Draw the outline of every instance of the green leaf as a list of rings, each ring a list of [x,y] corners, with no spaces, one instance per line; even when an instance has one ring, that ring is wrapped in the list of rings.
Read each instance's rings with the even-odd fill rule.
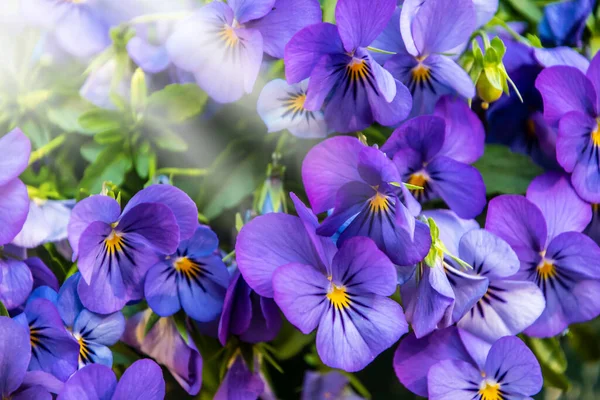
[[[490,44],[497,54],[497,55],[501,61],[502,60],[506,52],[506,47],[501,38],[497,36],[492,39]]]
[[[275,350],[275,353],[279,360],[287,360],[297,355],[308,345],[313,342],[315,335],[314,331],[312,334],[305,335],[288,322],[285,320],[278,335],[271,345]]]
[[[127,173],[132,167],[132,163],[128,155],[123,152],[123,148],[119,143],[105,148],[98,156],[95,162],[86,168],[83,178],[80,184],[80,188],[85,190],[89,193],[95,194],[101,191],[103,182],[108,181],[117,186],[122,184]]]
[[[544,365],[541,365],[541,368],[544,381],[544,386],[548,386],[553,387],[560,389],[565,392],[570,389],[570,383],[568,379],[564,373],[558,373],[550,369]]]
[[[93,134],[93,132],[86,130],[79,122],[79,118],[91,109],[90,105],[80,99],[72,98],[55,107],[52,108],[47,111],[47,117],[51,122],[66,132],[72,132],[87,135]]]
[[[542,13],[540,9],[536,6],[533,0],[506,0],[514,9],[531,22],[537,24],[542,18]]]
[[[322,2],[323,16],[323,20],[324,22],[335,23],[335,10],[337,2],[337,0],[323,0]]]
[[[97,108],[96,108],[82,114],[79,118],[78,121],[82,128],[92,133],[99,133],[118,130],[122,125],[122,117],[118,112]]]
[[[95,162],[98,157],[101,153],[106,147],[105,145],[102,145],[95,142],[87,142],[80,148],[80,152],[83,158],[91,164]]]
[[[5,317],[9,317],[9,315],[8,311],[2,302],[1,300],[0,302],[0,316]]]
[[[122,131],[119,129],[115,130],[109,130],[99,133],[94,136],[94,141],[99,144],[105,145],[108,144],[112,144],[122,142],[124,139]]]
[[[156,136],[153,140],[155,145],[162,149],[174,152],[183,152],[188,150],[188,145],[178,134],[173,131],[169,130],[165,130],[160,133],[160,136]]]
[[[145,140],[140,145],[136,150],[135,163],[135,169],[139,177],[146,179],[149,175],[149,172],[151,160],[154,154],[152,150],[149,142]]]
[[[473,165],[482,173],[486,186],[486,190],[488,194],[524,194],[533,178],[543,173],[543,169],[532,162],[528,156],[511,152],[508,147],[501,145],[486,145],[484,156]]]
[[[600,344],[597,339],[598,334],[590,324],[574,324],[569,327],[567,335],[570,345],[575,349],[577,353],[584,361],[595,362],[600,360]]]
[[[148,319],[146,324],[144,328],[144,337],[147,335],[160,319],[161,317],[155,313],[153,311]]]
[[[154,118],[165,119],[170,122],[176,123],[181,122],[198,114],[202,111],[208,99],[208,95],[195,84],[173,84],[167,86],[162,90],[153,93],[148,99],[146,115]]]
[[[541,339],[532,337],[528,339],[529,346],[536,356],[539,362],[554,372],[559,373],[564,373],[567,368],[567,360],[563,350],[558,339],[555,337]]]
[[[489,47],[491,48],[486,49],[484,57],[484,66],[488,69],[487,67],[494,67],[498,65],[501,61],[501,59],[496,51],[493,47]]]

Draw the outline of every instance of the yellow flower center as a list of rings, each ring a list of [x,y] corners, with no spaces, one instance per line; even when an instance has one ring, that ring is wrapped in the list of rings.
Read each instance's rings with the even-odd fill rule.
[[[370,211],[374,213],[377,212],[383,212],[388,210],[390,206],[390,204],[388,200],[388,197],[378,192],[377,192],[375,196],[374,197],[370,199]]]
[[[408,184],[421,187],[422,188],[424,188],[427,182],[428,178],[425,174],[419,173],[415,173],[409,176]],[[418,190],[423,190],[421,189],[414,189],[415,191]]]
[[[556,269],[552,261],[544,259],[538,264],[537,271],[539,275],[542,279],[548,279],[554,277],[556,274]]]
[[[89,349],[87,344],[84,338],[78,335],[74,335],[80,347],[79,354],[79,363],[84,364],[90,363],[92,362],[90,349]]]
[[[350,303],[349,295],[348,295],[344,286],[339,287],[333,284],[332,289],[327,295],[327,297],[333,305],[336,308],[340,309],[349,307]]]
[[[284,104],[288,110],[291,110],[292,112],[301,111],[304,109],[304,105],[306,100],[306,94],[299,94],[295,96],[290,98],[284,102]]]
[[[35,328],[30,326],[30,343],[32,348],[33,348],[37,347],[40,343],[40,336],[39,338],[40,333],[40,329]]]
[[[112,230],[111,234],[104,240],[107,251],[109,255],[111,255],[123,249],[123,235],[119,234],[114,230]]]
[[[501,400],[503,399],[500,393],[500,384],[494,382],[484,381],[479,389],[479,393],[481,397],[481,400]]]
[[[233,47],[238,44],[239,40],[239,38],[233,28],[227,25],[226,24],[224,28],[221,32],[219,36],[224,41],[226,46],[229,47]]]
[[[421,63],[418,64],[413,68],[411,72],[413,81],[417,83],[423,83],[427,81],[431,78],[431,72],[429,67]]]
[[[591,136],[592,142],[594,146],[600,146],[600,118],[597,119],[597,124],[596,128],[592,131]]]
[[[174,268],[179,272],[189,278],[192,278],[198,275],[201,271],[200,265],[186,257],[180,257],[175,260],[174,264]]]
[[[350,77],[351,81],[356,81],[360,78],[362,81],[366,78],[368,71],[368,66],[365,60],[359,59],[353,59],[347,67],[347,72]]]

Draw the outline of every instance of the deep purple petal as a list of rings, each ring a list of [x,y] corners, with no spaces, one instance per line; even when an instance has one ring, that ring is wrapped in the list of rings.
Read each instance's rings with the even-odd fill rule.
[[[413,332],[401,341],[394,355],[394,369],[398,378],[402,384],[414,393],[420,396],[426,397],[428,393],[427,388],[427,374],[430,368],[441,360],[453,359],[473,363],[471,357],[465,347],[455,327],[452,327],[435,331],[431,334],[420,339],[417,338]]]
[[[445,137],[445,123],[442,118],[433,116],[421,116],[410,120],[405,123],[393,133],[382,147],[382,151],[392,157],[395,153],[401,149],[408,148],[413,150],[422,155],[423,162],[429,162],[439,151],[443,145]]]
[[[396,7],[396,8],[390,20],[380,35],[372,42],[370,46],[377,49],[395,53],[402,53],[406,54],[406,49],[403,42],[400,30],[400,21],[401,7]],[[382,65],[391,57],[391,55],[374,52],[370,53],[374,59]]]
[[[158,203],[163,204],[170,208],[176,219],[179,227],[181,240],[187,239],[194,234],[198,225],[197,214],[197,207],[193,200],[183,191],[174,186],[156,184],[148,187],[137,193],[127,204],[123,211],[123,216],[136,205],[144,203]]]
[[[409,11],[417,9],[415,14],[410,20],[410,34],[419,55],[428,55],[434,53],[444,53],[467,41],[476,27],[476,15],[473,0],[459,0],[451,2],[439,1],[405,0],[403,7],[407,7]],[[403,39],[407,42],[408,29],[402,29],[402,18],[401,25]],[[410,52],[410,47],[407,43],[407,47]]]
[[[529,348],[518,337],[505,337],[498,340],[491,348],[485,365],[485,371],[487,375],[499,380],[503,391],[516,395],[527,396],[532,396],[541,390],[543,382],[540,366],[535,356]]]
[[[282,320],[278,306],[273,299],[259,296],[255,292],[250,296],[252,307],[252,318],[248,327],[244,332],[239,335],[240,340],[247,343],[251,343],[268,342],[274,339],[278,334],[282,324]]]
[[[391,296],[396,290],[396,281],[395,283],[396,271],[394,266],[386,255],[380,251],[371,239],[363,237],[354,237],[344,242],[333,260],[332,267],[332,282],[337,285],[347,287],[349,292],[353,294],[362,294],[371,293],[384,296]]]
[[[200,272],[195,273],[191,271],[190,275],[194,279],[185,279],[181,275],[178,284],[179,295],[182,307],[189,316],[194,319],[203,322],[211,321],[218,317],[222,310],[224,300],[229,280],[229,274],[219,255],[205,258],[193,260],[200,265]]]
[[[53,398],[52,394],[44,388],[39,386],[35,386],[24,389],[25,390],[20,390],[12,396],[11,395],[11,400],[28,400],[32,399],[39,400],[52,400]]]
[[[224,299],[223,309],[218,328],[218,338],[222,345],[225,346],[230,333],[239,334],[247,330],[252,318],[252,305],[250,299],[251,290],[241,276],[240,272],[236,269],[232,277]]]
[[[112,400],[129,400],[137,398],[147,400],[162,400],[165,396],[165,383],[161,368],[153,360],[147,359],[143,359],[135,362],[125,371],[117,385]]]
[[[4,259],[0,258],[0,300],[8,310],[14,309],[23,304],[31,292],[33,285],[33,278],[30,270],[26,264],[22,261],[11,259]]]
[[[320,258],[314,247],[313,243],[302,222],[298,217],[277,213],[271,213],[257,217],[244,226],[239,235],[236,244],[236,258],[240,271],[246,281],[258,294],[268,297],[273,297],[273,292],[271,281],[273,273],[279,266],[293,262],[321,267]]]
[[[343,54],[345,51],[337,28],[335,25],[327,23],[319,23],[309,26],[303,29],[293,36],[289,42],[285,47],[285,72],[288,83],[297,83],[309,77],[317,64],[325,54]]]
[[[579,280],[586,279],[600,279],[600,248],[590,238],[583,234],[576,232],[565,232],[555,237],[549,244],[546,252],[546,256],[549,260],[553,260],[554,265],[561,271],[566,272],[571,277]]]
[[[559,121],[562,116],[571,111],[579,111],[595,117],[595,109],[597,100],[593,85],[583,73],[574,67],[562,66],[556,66],[545,69],[539,74],[535,85],[541,94],[544,102],[544,115],[550,124],[555,125]]]
[[[276,0],[232,0],[227,3],[230,6],[234,13],[235,19],[241,24],[264,17],[266,15],[272,10]]]
[[[561,166],[568,172],[573,172],[578,163],[585,164],[593,164],[593,157],[594,147],[591,143],[591,134],[598,125],[594,117],[579,111],[571,111],[564,115],[560,120],[558,127],[558,135],[556,143],[556,153],[557,159]]]
[[[329,302],[326,297],[328,288],[330,285],[325,275],[320,271],[309,265],[305,265],[294,263],[281,266],[274,272],[273,277],[274,299],[285,315],[287,319],[305,334],[312,332],[318,325],[326,309]]]
[[[52,375],[42,371],[28,371],[25,376],[21,388],[26,387],[39,387],[43,388],[47,391],[54,394],[59,394],[64,386],[64,382],[61,381]]]
[[[548,242],[561,233],[570,231],[579,232],[583,231],[591,220],[592,216],[591,206],[582,200],[575,192],[569,181],[568,176],[557,173],[550,172],[543,175],[539,176],[532,181],[527,190],[527,199],[538,206],[545,218],[548,231]]]
[[[22,228],[27,218],[29,207],[29,199],[26,186],[18,179],[13,179],[0,186],[0,226],[2,226],[2,230],[0,230],[0,245],[8,244],[15,238]]]
[[[16,178],[27,168],[31,149],[31,145],[30,141],[19,128],[15,128],[10,132],[0,138],[0,151],[4,155],[0,161],[0,186],[4,185]]]
[[[277,58],[284,58],[285,48],[295,34],[305,27],[320,23],[322,19],[322,15],[320,5],[317,0],[277,0],[274,5],[273,9],[264,17],[258,20],[252,21],[247,24],[248,28],[256,29],[262,34],[264,51],[271,56]]]
[[[8,398],[10,394],[20,387],[25,376],[31,355],[31,347],[29,341],[29,336],[27,330],[19,324],[7,317],[0,317],[0,337],[3,337],[0,341],[0,354],[3,354],[0,358],[0,396]]]
[[[99,221],[109,224],[116,222],[120,214],[120,209],[119,205],[115,200],[108,196],[100,195],[93,195],[77,203],[72,212],[68,227],[68,236],[69,242],[73,251],[73,261],[78,257],[79,249],[79,241],[82,234],[89,226],[92,222]]]
[[[158,203],[141,203],[124,212],[115,229],[117,231],[126,234],[136,234],[142,236],[146,241],[157,253],[168,254],[174,253],[177,249],[179,242],[179,229],[174,214],[168,206]]]
[[[490,279],[506,277],[512,276],[519,270],[520,264],[518,257],[509,245],[505,241],[485,230],[481,229],[477,229],[466,232],[460,240],[458,255],[460,259],[471,265],[473,269],[467,272],[484,276]]]
[[[184,241],[180,244],[180,249],[185,251],[187,255],[192,258],[202,258],[211,255],[218,248],[219,242],[217,235],[209,228],[205,226],[199,226],[191,238]]]
[[[479,371],[471,364],[467,362],[459,360],[443,360],[429,368],[427,379],[429,399],[438,400],[455,400],[471,398],[475,395],[476,397],[479,389],[479,382],[483,380]]]
[[[512,195],[504,195],[494,198],[489,202],[485,228],[498,236],[507,242],[515,251],[520,258],[522,252],[532,250],[536,252],[540,252],[544,249],[546,244],[547,230],[544,218],[539,208],[522,196]]]
[[[359,155],[364,147],[357,138],[340,136],[325,140],[311,149],[304,159],[302,167],[302,179],[313,211],[318,214],[334,207],[338,190],[346,183],[362,180],[357,168]]]
[[[250,371],[245,362],[243,356],[237,356],[235,360],[229,368],[214,397],[214,400],[247,399],[257,399],[263,394],[265,385],[257,371]]]
[[[81,275],[78,271],[67,279],[59,289],[57,301],[57,307],[65,326],[72,327],[78,314],[80,313],[83,307],[77,293],[77,288]]]
[[[149,306],[157,314],[163,317],[166,317],[174,314],[181,309],[181,305],[178,293],[177,284],[177,274],[173,271],[174,267],[168,262],[159,262],[149,269],[144,282],[144,294]]]
[[[338,371],[331,371],[323,374],[318,372],[308,371],[305,374],[303,383],[301,400],[309,400],[325,398],[328,396],[335,398],[340,398],[344,389],[349,382],[348,378]]]
[[[438,102],[435,107],[434,115],[439,116],[444,118],[446,123],[446,131],[444,144],[438,154],[443,155],[460,162],[472,164],[484,154],[485,131],[480,119],[470,108],[466,102],[456,97],[448,96],[444,96]]]
[[[485,295],[486,299],[481,301],[458,322],[457,326],[491,343],[504,336],[510,336],[519,334],[537,320],[543,311],[546,304],[543,294],[536,284],[532,282],[500,279],[491,281],[488,290],[491,295]]]
[[[474,167],[454,160],[444,156],[438,156],[425,168],[431,178],[429,182],[433,191],[441,197],[446,203],[459,217],[467,219],[476,217],[482,212],[486,204],[485,185],[480,172]]]
[[[42,286],[47,286],[51,288],[56,291],[60,290],[58,280],[54,274],[44,263],[40,258],[36,257],[31,257],[24,260],[24,261],[30,269],[33,280],[33,289]]]
[[[396,6],[396,1],[392,0],[374,0],[370,2],[366,2],[359,0],[339,0],[337,4],[335,12],[336,22],[338,26],[339,32],[347,52],[351,52],[360,47],[368,47],[384,29],[392,16]]]
[[[58,400],[72,400],[91,399],[106,400],[111,399],[117,385],[117,380],[115,375],[109,367],[97,364],[91,364],[78,371],[66,382],[64,387],[58,397]]]
[[[339,368],[349,372],[361,370],[373,360],[380,353],[395,343],[408,329],[402,309],[398,303],[387,298],[375,295],[355,297],[355,301],[350,301],[352,308],[337,309],[332,307],[323,315],[317,334],[316,342],[318,354],[325,364],[333,368]]]
[[[389,102],[387,101],[383,97],[375,95],[373,91],[368,92],[370,102],[374,118],[379,124],[386,126],[393,126],[405,119],[409,115],[412,108],[412,98],[409,90],[403,84],[396,80],[393,80],[395,87],[396,96]],[[381,68],[373,62],[374,69]]]

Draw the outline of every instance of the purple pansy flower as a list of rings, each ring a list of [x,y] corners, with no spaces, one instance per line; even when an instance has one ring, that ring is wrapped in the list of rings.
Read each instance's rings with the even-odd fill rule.
[[[42,244],[47,243],[58,242],[67,239],[67,226],[71,215],[71,211],[75,204],[75,200],[51,200],[39,199],[33,198],[30,203],[29,212],[26,220],[20,233],[13,239],[12,244],[20,247],[29,248],[34,248]]]
[[[187,342],[181,336],[172,318],[160,318],[146,335],[145,329],[152,313],[149,309],[132,316],[127,320],[125,332],[121,340],[125,343],[135,348],[153,358],[168,369],[176,380],[188,394],[195,395],[199,393],[202,382],[202,357],[191,340]]]
[[[229,335],[236,335],[244,342],[250,343],[267,342],[273,340],[277,335],[281,327],[282,322],[279,310],[273,299],[261,296],[250,288],[238,270],[235,267],[225,298],[223,309],[218,328],[218,335],[221,345],[226,346]]]
[[[481,299],[460,319],[457,326],[474,334],[491,343],[504,336],[512,336],[520,333],[536,321],[545,308],[545,300],[542,292],[534,282],[516,279],[515,275],[519,271],[520,263],[515,253],[506,242],[487,231],[480,229],[476,229],[468,232],[463,235],[458,245],[458,257],[473,267],[464,271],[468,274],[484,277],[489,281],[487,290]]]
[[[112,368],[113,356],[109,347],[117,343],[125,330],[125,320],[123,315],[120,311],[106,315],[96,314],[84,308],[79,299],[77,289],[81,277],[80,273],[76,273],[67,279],[63,284],[54,301],[65,326],[79,344],[79,357],[78,362],[80,368],[92,363],[99,363]]]
[[[421,261],[415,268],[399,267],[399,273],[403,276],[410,276],[400,288],[407,319],[410,323],[417,337],[422,337],[430,333],[435,329],[447,327],[461,319],[482,297],[488,289],[488,281],[485,277],[472,276],[454,264],[450,257],[437,256],[434,265],[427,265]],[[439,211],[429,211],[424,214],[435,221],[439,229],[440,239],[451,255],[458,256],[458,250],[454,244],[464,233],[477,227],[477,222],[461,219],[451,212],[441,210]]]
[[[197,228],[195,233],[192,237],[181,242],[175,253],[165,257],[158,263],[149,269],[145,279],[144,291],[147,302],[154,312],[163,317],[171,316],[183,308],[187,315],[196,320],[203,322],[214,320],[221,312],[229,279],[227,269],[220,256],[215,254],[219,242],[217,236],[210,228],[202,226]]]
[[[428,252],[431,242],[428,227],[423,223],[414,219],[420,213],[420,206],[401,182],[401,177],[392,161],[381,151],[377,148],[365,146],[356,138],[339,136],[325,140],[310,150],[303,162],[302,175],[307,195],[314,211],[320,213],[334,209],[317,230],[319,235],[332,236],[347,224],[337,241],[338,245],[355,236],[367,236],[374,240],[378,246],[397,265],[409,265],[421,261]]]
[[[592,14],[596,0],[567,0],[548,4],[544,8],[543,17],[538,26],[539,34],[540,38],[545,46],[561,46],[582,47],[582,37],[588,17]]]
[[[296,263],[312,265],[322,265],[324,269],[331,261],[336,251],[336,245],[328,238],[317,236],[316,231],[319,224],[317,218],[294,194],[290,193],[293,202],[299,217],[281,213],[270,213],[256,217],[244,225],[237,238],[235,250],[239,270],[244,280],[258,295],[273,299],[272,274],[280,266],[291,263]],[[230,284],[229,291],[233,291]],[[226,303],[224,310],[228,308]]]
[[[0,246],[11,242],[21,229],[26,220],[29,208],[29,199],[26,186],[17,177],[27,168],[31,149],[31,145],[29,140],[20,129],[17,128],[0,138],[0,154],[4,154],[0,160],[0,225],[2,228],[0,231]]]
[[[468,164],[477,160],[483,153],[484,133],[478,119],[471,113],[461,113],[462,108],[468,105],[454,103],[449,99],[442,99],[441,110],[450,117],[446,119],[436,116],[421,116],[410,120],[397,129],[382,147],[382,151],[392,158],[402,181],[423,188],[410,190],[421,203],[440,197],[461,218],[473,218],[481,213],[486,204],[485,185],[479,170]],[[470,130],[466,121],[472,121],[478,129]],[[464,119],[459,122],[461,115]]]
[[[455,93],[467,98],[472,98],[475,94],[475,87],[468,74],[449,56],[444,54],[453,51],[467,41],[476,27],[477,21],[475,8],[472,0],[439,1],[433,0],[407,0],[403,3],[400,19],[400,29],[404,45],[404,49],[396,48],[397,53],[385,63],[385,68],[391,72],[394,77],[405,84],[413,95],[412,115],[430,114],[441,95]]]
[[[490,201],[485,228],[503,239],[513,248],[520,261],[520,269],[514,278],[533,281],[541,288],[546,300],[546,308],[539,318],[524,332],[530,336],[543,337],[553,336],[561,332],[571,323],[587,321],[600,314],[600,302],[597,295],[600,288],[600,248],[588,237],[581,233],[591,220],[591,207],[578,197],[566,177],[553,173],[547,173],[535,179],[530,185],[527,191],[527,197],[512,195],[502,195]]]
[[[571,181],[578,194],[584,199],[590,202],[600,202],[600,162],[598,156],[600,149],[600,126],[598,120],[600,113],[599,97],[600,89],[600,56],[596,55],[592,61],[585,75],[579,70],[573,67],[563,66],[556,66],[546,69],[540,73],[536,81],[536,86],[542,95],[544,106],[544,117],[553,126],[558,126],[558,135],[556,147],[557,158],[560,165],[568,172],[572,173]]]
[[[396,269],[389,259],[377,247],[370,238],[356,237],[346,241],[325,268],[319,264],[290,263],[277,268],[273,274],[273,287],[275,300],[289,321],[306,335],[318,327],[316,339],[317,351],[323,363],[333,368],[338,368],[351,372],[361,370],[409,330],[401,306],[387,297],[396,291]]]
[[[119,310],[129,301],[143,298],[143,279],[149,268],[158,262],[157,254],[167,255],[175,253],[179,242],[192,236],[197,226],[197,209],[195,204],[185,193],[173,186],[165,185],[152,185],[136,194],[129,202],[121,214],[119,203],[108,196],[95,195],[81,201],[75,207],[68,227],[69,241],[74,251],[73,259],[78,259],[78,267],[83,279],[79,280],[78,291],[82,304],[92,312],[108,314]]]
[[[460,329],[450,327],[433,333],[418,340],[412,333],[401,341],[394,358],[394,367],[399,380],[410,390],[420,396],[425,396],[431,399],[467,399],[528,398],[541,390],[543,381],[540,366],[534,355],[520,339],[512,336],[503,337],[492,345]]]
[[[29,399],[52,400],[52,393],[58,393],[62,388],[62,383],[52,376],[41,371],[28,371],[31,355],[31,347],[28,331],[15,321],[7,317],[0,317],[0,351],[3,356],[0,360],[0,397],[4,399],[24,400]]]
[[[308,25],[321,21],[321,10],[318,0],[258,0],[254,1],[234,0],[227,3],[215,2],[205,5],[188,18],[178,23],[173,33],[167,42],[167,51],[173,63],[184,70],[193,72],[199,85],[203,89],[215,100],[221,103],[233,102],[241,98],[244,93],[251,93],[258,75],[264,52],[273,57],[282,58],[285,45],[296,32]]]
[[[61,381],[65,381],[77,370],[79,349],[79,345],[65,328],[57,308],[51,301],[44,298],[32,298],[27,304],[23,313],[15,317],[16,321],[28,330],[31,346],[31,359],[28,366],[30,371],[42,371],[52,374]]]
[[[257,370],[259,366],[255,364],[254,372],[249,369],[241,355],[236,355],[230,366],[214,397],[214,400],[255,400],[259,398],[265,390],[265,384]]]
[[[331,371],[326,373],[322,373],[307,371],[304,378],[301,400],[325,399],[330,400],[360,400],[364,398],[355,394],[349,387],[349,378],[337,371]]]
[[[335,12],[337,25],[326,23],[319,23],[307,27],[296,34],[286,46],[285,51],[286,78],[289,83],[298,83],[310,77],[305,105],[306,110],[320,111],[324,103],[325,120],[330,127],[339,132],[350,132],[364,129],[376,121],[383,125],[394,125],[406,118],[412,105],[411,97],[406,87],[396,80],[371,57],[367,48],[383,30],[392,16],[396,5],[394,0],[375,0],[368,2],[357,0],[338,0]]]
[[[303,106],[306,100],[308,84],[307,80],[291,85],[279,78],[268,83],[262,90],[258,100],[257,111],[259,115],[267,126],[269,132],[275,132],[286,129],[293,135],[302,138],[325,138],[329,132],[325,119],[324,114],[321,110],[315,111],[309,111]]]
[[[118,383],[115,374],[110,368],[103,365],[89,365],[78,371],[65,383],[64,388],[58,396],[58,400],[79,400],[87,394],[89,398],[120,400],[134,399],[155,400],[162,400],[165,396],[165,383],[161,368],[153,361],[149,359],[135,361],[124,373]]]

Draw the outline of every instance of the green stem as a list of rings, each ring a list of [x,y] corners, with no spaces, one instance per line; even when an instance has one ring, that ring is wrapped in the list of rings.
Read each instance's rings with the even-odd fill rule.
[[[373,52],[382,54],[393,55],[397,54],[396,52],[392,52],[390,51],[384,50],[369,46],[370,47],[367,47],[368,50]]]
[[[287,131],[284,131],[279,138],[277,142],[276,149],[275,147],[274,153],[282,153],[283,148],[287,140],[289,135]]]
[[[184,176],[188,176],[193,177],[200,176],[204,176],[208,173],[208,169],[186,168],[161,168],[156,171],[156,175],[161,175]]]
[[[233,251],[227,254],[222,260],[224,262],[230,259],[235,256],[235,250],[233,250]]]
[[[31,165],[37,161],[43,158],[59,147],[65,142],[67,135],[63,133],[52,140],[47,144],[41,148],[31,153],[29,161],[29,165]]]
[[[531,43],[510,27],[506,22],[501,19],[497,17],[493,17],[490,23],[493,24],[499,25],[505,29],[513,38],[519,42],[529,46],[531,47]]]

